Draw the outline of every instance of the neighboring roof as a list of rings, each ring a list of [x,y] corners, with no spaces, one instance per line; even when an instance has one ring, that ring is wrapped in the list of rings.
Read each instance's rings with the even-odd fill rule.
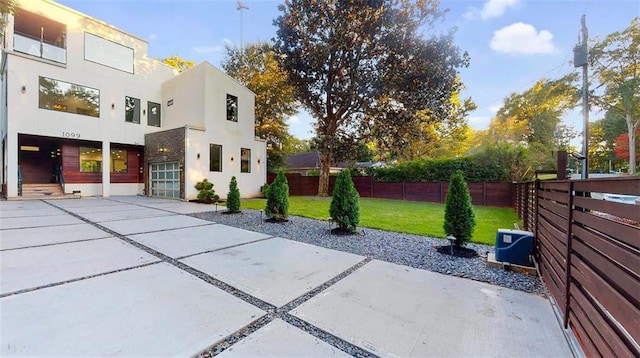
[[[302,153],[291,155],[287,157],[287,168],[291,169],[298,168],[320,168],[320,157],[319,152],[308,152],[306,153]]]

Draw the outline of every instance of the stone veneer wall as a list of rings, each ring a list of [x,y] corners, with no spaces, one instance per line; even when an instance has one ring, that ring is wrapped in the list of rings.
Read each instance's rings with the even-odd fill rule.
[[[184,168],[185,160],[185,147],[186,127],[181,127],[174,129],[152,133],[145,134],[145,194],[150,197],[149,178],[149,165],[159,163],[174,162],[178,161],[180,164],[180,198],[185,199],[185,172]]]

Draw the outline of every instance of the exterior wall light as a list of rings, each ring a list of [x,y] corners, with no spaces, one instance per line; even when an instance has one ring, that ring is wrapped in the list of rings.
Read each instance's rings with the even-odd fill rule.
[[[111,105],[111,109],[114,110],[115,109],[115,105],[113,102]]]
[[[259,157],[257,160],[257,164],[260,164],[261,163],[261,159]]]
[[[234,157],[232,155],[230,159],[231,161],[232,163],[234,161]]]
[[[26,87],[24,84],[21,88],[21,91],[23,94],[26,93]]]
[[[197,159],[200,159],[200,153],[197,153]]]

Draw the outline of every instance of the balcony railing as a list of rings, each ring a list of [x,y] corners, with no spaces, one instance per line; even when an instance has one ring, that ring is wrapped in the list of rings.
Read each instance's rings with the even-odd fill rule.
[[[66,49],[37,39],[25,34],[15,33],[14,36],[14,51],[49,60],[61,63],[66,64]]]

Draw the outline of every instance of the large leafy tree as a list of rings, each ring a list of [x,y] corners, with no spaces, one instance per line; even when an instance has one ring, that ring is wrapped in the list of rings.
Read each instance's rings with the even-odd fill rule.
[[[278,29],[274,47],[294,88],[295,97],[315,118],[316,136],[321,157],[321,172],[318,190],[318,195],[327,196],[330,168],[336,149],[358,142],[358,136],[364,134],[401,139],[406,128],[413,129],[416,121],[441,121],[449,112],[451,94],[458,89],[458,68],[467,65],[467,58],[453,43],[453,33],[424,39],[421,33],[443,15],[436,0],[424,0],[413,2],[405,0],[289,0],[278,8],[283,12],[274,22]]]
[[[173,67],[181,73],[195,65],[195,61],[186,60],[177,55],[172,55],[172,56],[162,59],[161,61],[165,64],[169,66]]]
[[[4,28],[5,24],[6,24],[5,15],[12,14],[14,14],[19,5],[19,2],[15,0],[1,0],[0,3],[0,28]]]
[[[255,105],[255,125],[256,135],[267,140],[268,169],[271,173],[283,165],[286,143],[291,138],[288,134],[288,126],[286,122],[286,118],[296,113],[293,89],[287,81],[287,75],[279,64],[269,43],[254,43],[246,46],[242,49],[235,47],[227,47],[227,54],[221,65],[227,74],[234,78],[250,89],[256,94]]]
[[[602,92],[592,93],[592,101],[600,107],[624,117],[627,125],[628,143],[636,143],[636,130],[640,124],[640,17],[636,17],[626,29],[620,32],[615,32],[598,41],[590,48],[589,57],[595,80],[599,82],[598,88],[603,88]],[[629,146],[629,174],[635,174],[637,159],[634,146]]]

